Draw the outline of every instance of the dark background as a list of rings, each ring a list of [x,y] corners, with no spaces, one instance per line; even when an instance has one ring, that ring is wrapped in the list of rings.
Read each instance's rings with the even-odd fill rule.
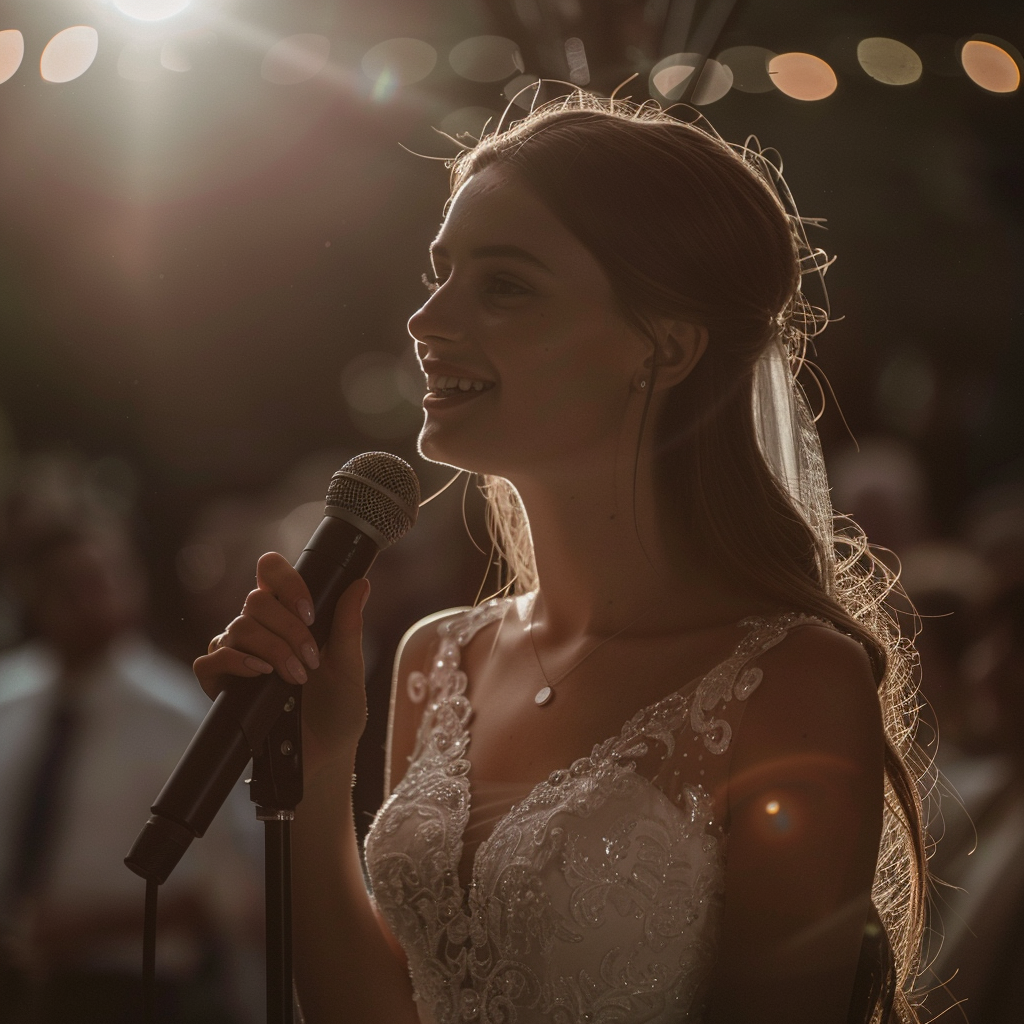
[[[255,554],[303,535],[333,468],[360,449],[388,448],[413,460],[428,491],[448,477],[415,457],[415,377],[404,322],[424,298],[420,279],[447,192],[445,166],[409,154],[450,155],[455,147],[431,128],[461,107],[504,108],[504,81],[470,82],[453,71],[446,56],[463,39],[493,33],[518,42],[526,72],[565,79],[564,38],[579,37],[586,46],[593,90],[606,93],[637,71],[623,92],[643,101],[654,61],[686,46],[663,31],[683,5],[608,0],[253,2],[198,6],[164,23],[135,23],[108,4],[83,0],[1,0],[0,28],[20,28],[27,44],[23,66],[0,90],[0,484],[35,452],[73,451],[135,521],[151,579],[151,631],[168,650],[191,661],[239,605],[252,579]],[[840,81],[833,95],[816,103],[734,90],[701,110],[730,142],[754,134],[784,155],[787,178],[803,214],[828,219],[812,239],[839,258],[828,277],[834,323],[817,351],[854,437],[896,443],[917,462],[925,494],[919,536],[954,537],[979,495],[1022,476],[1022,96],[988,93],[966,77],[956,58],[958,41],[981,32],[1024,46],[1024,14],[1015,0],[962,4],[739,0],[710,51],[748,44],[816,54],[830,62]],[[369,661],[378,691],[385,687],[392,643],[415,617],[445,604],[472,602],[487,563],[463,532],[458,488],[424,511],[416,536],[386,555],[370,610]],[[425,79],[378,100],[359,62],[369,48],[391,37],[418,37],[438,50],[437,66]],[[308,82],[279,86],[260,77],[263,56],[276,39],[305,31],[331,39],[330,66]],[[94,25],[100,36],[98,57],[84,76],[60,86],[40,79],[39,54],[53,34],[74,23]],[[856,63],[857,41],[887,35],[914,47],[925,62],[921,80],[898,88],[874,81]],[[178,33],[191,50],[192,70],[127,81],[116,70],[124,44],[154,45]],[[820,425],[828,459],[846,458],[851,436],[831,398]],[[379,411],[353,409],[342,388],[355,395],[384,378]],[[397,374],[413,400],[389,401]],[[470,492],[469,520],[478,524],[479,503]],[[380,701],[371,745],[379,751]],[[693,25],[714,5],[697,3]]]

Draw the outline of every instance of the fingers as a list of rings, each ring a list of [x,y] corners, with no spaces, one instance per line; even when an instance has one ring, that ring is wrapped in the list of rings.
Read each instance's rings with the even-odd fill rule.
[[[270,552],[261,556],[257,564],[257,585],[259,590],[273,594],[282,605],[295,613],[306,626],[311,625],[314,619],[314,609],[308,588],[300,575],[283,556],[276,552]]]
[[[274,671],[284,680],[298,684],[306,683],[310,672],[320,666],[321,656],[309,627],[313,620],[313,607],[308,588],[296,570],[278,553],[269,553],[260,557],[257,568],[257,587],[247,595],[242,611],[210,645],[209,653],[195,661],[194,670],[206,693],[214,698],[232,677],[251,678]],[[352,583],[339,600],[333,619],[326,655],[333,668],[362,679],[362,609],[369,592],[369,581],[361,579]]]
[[[274,595],[264,589],[256,589],[247,596],[241,615],[229,625],[225,639],[229,645],[256,655],[272,663],[282,676],[292,682],[305,683],[308,671],[319,667],[320,659],[317,644],[307,626]]]
[[[193,670],[203,689],[211,699],[215,698],[231,678],[253,678],[273,672],[275,667],[265,661],[240,650],[225,646],[199,658],[193,663]]]

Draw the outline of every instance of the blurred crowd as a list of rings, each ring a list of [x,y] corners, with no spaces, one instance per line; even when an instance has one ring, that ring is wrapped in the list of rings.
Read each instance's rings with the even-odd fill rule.
[[[903,628],[916,635],[923,706],[919,739],[932,762],[926,804],[933,883],[922,987],[930,990],[923,1019],[968,1020],[973,1024],[1008,1024],[1024,1020],[1024,482],[1008,481],[991,486],[965,502],[954,537],[939,533],[929,483],[913,449],[901,441],[878,436],[832,458],[829,468],[834,506],[859,521],[884,560],[897,569],[910,604],[896,603]]]
[[[136,546],[131,504],[117,500],[92,462],[67,455],[24,458],[7,486],[2,523],[0,619],[0,1020],[27,1024],[137,1021],[144,884],[121,863],[159,790],[209,706],[186,664],[157,647],[148,607],[146,574]],[[880,435],[828,457],[834,507],[858,520],[900,577],[911,604],[898,611],[904,628],[917,634],[925,708],[919,739],[934,762],[928,808],[934,891],[924,984],[930,990],[925,1018],[966,1019],[978,1024],[1024,1020],[1024,482],[993,485],[964,504],[957,534],[938,528],[929,481],[911,445]],[[251,1024],[263,1020],[262,837],[242,782],[207,834],[193,845],[161,891],[157,963],[161,1021]],[[430,610],[473,602],[487,567],[477,500],[460,482],[425,508],[415,531],[377,560],[366,617],[366,657],[371,719],[357,771],[356,818],[364,831],[380,801],[392,653],[405,627]],[[262,551],[277,550],[294,560],[322,516],[324,485],[349,452],[326,452],[305,461],[269,491],[219,499],[191,516],[174,561],[191,637],[212,637],[238,612]]]

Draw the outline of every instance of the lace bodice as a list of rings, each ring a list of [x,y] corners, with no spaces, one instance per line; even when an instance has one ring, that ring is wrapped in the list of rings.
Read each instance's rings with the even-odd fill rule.
[[[426,703],[409,769],[378,813],[366,839],[366,863],[375,901],[407,955],[420,1019],[426,1024],[641,1024],[700,1020],[705,986],[713,963],[723,898],[725,827],[723,800],[731,738],[743,702],[761,684],[762,670],[749,662],[782,639],[803,617],[791,615],[745,621],[745,634],[732,654],[707,674],[636,713],[616,735],[595,745],[590,755],[552,773],[503,816],[472,858],[472,882],[464,889],[458,877],[471,801],[468,752],[471,709],[460,651],[481,628],[503,616],[508,601],[498,599],[443,621],[431,673],[411,672],[407,683],[412,700]]]

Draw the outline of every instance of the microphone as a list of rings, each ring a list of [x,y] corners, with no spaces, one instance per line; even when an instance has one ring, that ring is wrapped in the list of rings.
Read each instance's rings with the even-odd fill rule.
[[[124,861],[128,867],[143,878],[163,884],[194,838],[201,838],[250,760],[256,756],[296,687],[273,673],[252,680],[234,679],[219,695],[151,808],[152,813]],[[319,647],[323,647],[329,636],[334,608],[344,589],[366,573],[379,551],[400,539],[415,524],[421,491],[414,470],[402,459],[389,453],[371,452],[354,457],[333,475],[327,492],[324,518],[295,563],[312,596],[315,617],[310,629]]]

